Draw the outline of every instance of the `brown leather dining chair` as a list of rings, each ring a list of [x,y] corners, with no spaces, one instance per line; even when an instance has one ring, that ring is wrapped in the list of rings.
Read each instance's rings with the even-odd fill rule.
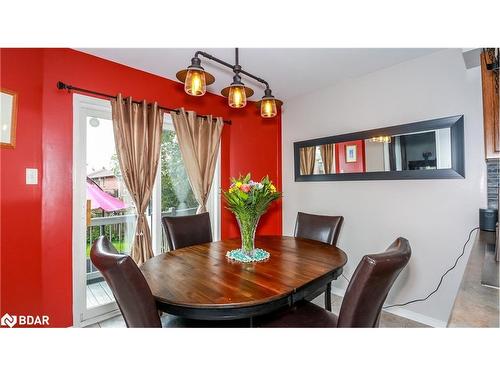
[[[296,222],[294,236],[298,238],[302,238],[314,240],[335,246],[343,223],[343,216],[331,216],[310,214],[302,212],[298,212]]]
[[[310,239],[331,245],[336,246],[338,237],[343,223],[343,216],[330,216],[310,214],[302,212],[298,212],[295,228],[294,236],[298,238]],[[329,311],[331,311],[331,283],[327,283],[326,287],[322,288],[308,296],[308,300],[311,300],[325,292],[325,308]]]
[[[111,289],[128,328],[159,328],[163,327],[190,328],[235,328],[248,327],[248,321],[243,319],[226,321],[208,321],[188,319],[168,314],[163,315],[160,319],[154,297],[144,276],[139,268],[130,256],[118,253],[114,246],[105,236],[101,236],[94,243],[91,249],[90,255],[92,262],[101,273]]]
[[[212,236],[209,212],[200,214],[186,216],[168,217],[163,217],[162,222],[165,232],[169,249],[173,250],[198,244],[212,242]]]
[[[142,273],[130,256],[118,253],[112,243],[106,237],[101,236],[94,243],[90,252],[90,257],[95,267],[99,270],[111,289],[128,328],[158,328],[162,327],[155,301],[150,289]]]
[[[397,238],[384,253],[365,255],[358,265],[351,279],[345,294],[338,317],[334,314],[310,302],[302,302],[288,310],[264,317],[258,325],[262,327],[302,327],[306,328],[325,327],[339,328],[344,327],[360,327],[365,328],[378,327],[381,310],[388,294],[394,282],[403,268],[407,265],[411,256],[411,249],[407,240],[403,238]]]

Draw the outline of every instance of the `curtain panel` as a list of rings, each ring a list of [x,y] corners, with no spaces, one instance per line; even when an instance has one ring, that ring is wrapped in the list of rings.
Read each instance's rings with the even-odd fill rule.
[[[192,190],[199,205],[197,213],[201,213],[206,212],[206,206],[214,175],[218,152],[224,123],[222,117],[213,117],[209,115],[200,118],[194,111],[186,111],[182,108],[177,111],[172,111],[171,114],[180,149],[181,153]]]
[[[140,265],[153,256],[151,234],[145,213],[151,197],[159,161],[163,118],[163,113],[156,102],[149,105],[144,101],[140,103],[133,103],[131,96],[123,100],[122,95],[118,94],[116,100],[112,100],[112,114],[114,135],[118,159],[121,172],[126,186],[137,210],[137,219],[135,235],[131,248],[131,256],[136,263]]]
[[[323,163],[324,169],[324,173],[327,174],[335,173],[334,168],[335,146],[335,144],[325,144],[320,146],[320,152]]]
[[[315,162],[315,152],[316,150],[314,146],[310,146],[312,147],[304,147],[300,148],[300,171],[302,175],[309,175],[313,174],[314,170]]]

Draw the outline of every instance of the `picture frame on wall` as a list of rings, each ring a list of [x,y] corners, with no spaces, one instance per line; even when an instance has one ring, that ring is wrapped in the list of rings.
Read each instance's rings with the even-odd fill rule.
[[[16,140],[17,110],[17,101],[18,97],[17,93],[3,88],[1,88],[0,91],[0,146],[7,148],[14,148]]]
[[[357,145],[346,145],[345,155],[346,163],[352,163],[357,162]]]

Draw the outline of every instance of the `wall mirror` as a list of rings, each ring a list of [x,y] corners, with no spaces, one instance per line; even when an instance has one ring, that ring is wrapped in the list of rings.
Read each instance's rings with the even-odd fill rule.
[[[453,179],[465,177],[464,164],[464,127],[463,115],[460,115],[352,133],[314,139],[294,143],[294,157],[295,181],[371,180],[398,179]]]

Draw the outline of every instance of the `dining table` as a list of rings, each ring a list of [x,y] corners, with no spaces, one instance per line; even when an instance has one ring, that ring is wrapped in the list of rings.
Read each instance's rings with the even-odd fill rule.
[[[265,261],[249,263],[237,262],[226,257],[226,253],[241,246],[241,239],[229,239],[191,246],[163,253],[148,260],[141,265],[141,269],[156,301],[159,310],[170,314],[189,319],[217,321],[224,320],[252,319],[286,307],[290,307],[319,290],[324,289],[340,276],[347,259],[345,252],[335,246],[312,240],[285,236],[257,236],[254,245],[269,252],[271,256]]]

